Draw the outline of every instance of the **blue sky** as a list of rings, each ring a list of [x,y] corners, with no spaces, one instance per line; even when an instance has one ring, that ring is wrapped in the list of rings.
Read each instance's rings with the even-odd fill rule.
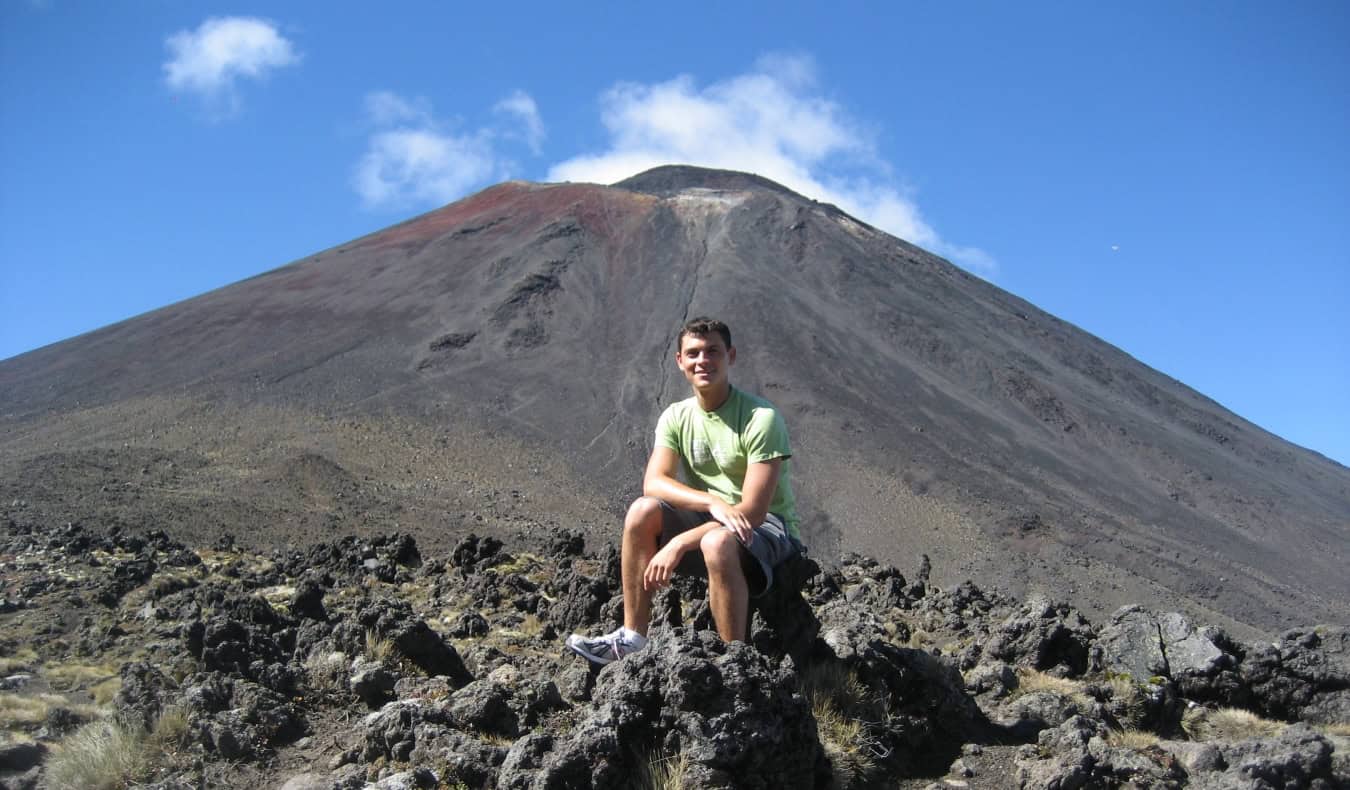
[[[227,284],[399,221],[504,179],[612,181],[659,162],[681,161],[760,172],[926,247],[1106,340],[1277,434],[1350,465],[1350,29],[1350,3],[1205,2],[792,4],[562,4],[88,2],[0,0],[0,359],[9,357]]]

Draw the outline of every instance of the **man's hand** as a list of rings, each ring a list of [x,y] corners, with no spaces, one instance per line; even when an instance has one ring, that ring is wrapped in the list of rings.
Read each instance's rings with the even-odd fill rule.
[[[645,570],[643,579],[644,589],[651,591],[668,586],[682,558],[685,551],[682,547],[682,541],[672,540],[660,549],[649,562]]]
[[[748,547],[754,539],[754,526],[736,507],[719,502],[709,505],[709,514],[720,523],[734,532],[742,544]]]

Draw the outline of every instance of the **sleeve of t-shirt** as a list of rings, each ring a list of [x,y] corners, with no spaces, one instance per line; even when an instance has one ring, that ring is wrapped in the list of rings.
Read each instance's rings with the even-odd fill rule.
[[[674,403],[663,411],[658,420],[655,432],[655,446],[668,448],[678,453],[681,452],[679,427],[674,414],[675,406]]]
[[[756,463],[779,458],[790,458],[791,453],[787,430],[781,415],[774,408],[757,408],[745,428],[744,443],[748,463]]]

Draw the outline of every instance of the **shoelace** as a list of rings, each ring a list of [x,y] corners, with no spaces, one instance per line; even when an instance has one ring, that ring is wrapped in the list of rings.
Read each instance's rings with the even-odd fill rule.
[[[615,660],[623,658],[624,650],[623,646],[628,643],[623,639],[622,635],[609,636],[602,637],[602,641],[610,646]]]

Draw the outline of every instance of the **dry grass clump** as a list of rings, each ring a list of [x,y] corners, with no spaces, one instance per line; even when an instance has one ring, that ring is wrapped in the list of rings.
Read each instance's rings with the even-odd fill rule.
[[[132,786],[151,775],[155,768],[168,762],[171,755],[187,748],[190,740],[190,722],[186,707],[176,705],[164,708],[148,733],[136,725],[114,717],[97,720],[81,726],[59,743],[45,767],[46,786],[53,789],[108,790]]]
[[[549,575],[544,561],[536,555],[531,553],[521,553],[513,557],[508,561],[490,567],[499,574],[509,574],[514,573],[519,574],[538,584],[548,580]]]
[[[29,647],[24,647],[7,656],[0,657],[0,675],[9,675],[21,672],[32,672],[39,660],[35,651]]]
[[[365,634],[365,655],[367,659],[381,662],[389,660],[395,653],[395,647],[393,641],[387,638],[381,638],[372,630],[368,629]]]
[[[90,688],[89,692],[97,706],[106,707],[112,704],[121,687],[121,676],[114,676],[96,684]]]
[[[875,744],[865,722],[880,720],[883,714],[867,688],[854,673],[838,662],[827,662],[809,666],[802,676],[802,690],[811,702],[820,741],[832,765],[837,785],[845,788],[865,784],[876,769]]]
[[[1020,668],[1016,671],[1018,686],[1011,692],[1009,700],[1028,694],[1040,692],[1048,692],[1067,698],[1084,710],[1090,708],[1094,701],[1085,693],[1085,685],[1081,682],[1059,677],[1037,670],[1026,668]]]
[[[339,693],[345,691],[348,674],[348,658],[343,652],[316,652],[305,659],[304,668],[311,687],[317,691],[328,693]]]
[[[1182,720],[1183,730],[1194,740],[1203,742],[1216,741],[1234,741],[1277,736],[1287,725],[1280,722],[1265,719],[1249,711],[1235,708],[1221,708],[1212,710],[1197,706],[1186,712]]]
[[[1336,723],[1314,725],[1314,727],[1328,736],[1341,737],[1350,737],[1350,722],[1334,722]]]
[[[106,719],[85,724],[61,742],[59,750],[54,752],[46,764],[45,775],[47,786],[51,788],[86,788],[90,790],[112,790],[126,786],[145,773],[149,764],[143,736],[133,727],[114,719]]]
[[[1161,739],[1154,733],[1142,730],[1128,728],[1123,730],[1109,732],[1106,738],[1107,744],[1113,747],[1139,751],[1157,745]]]
[[[7,728],[35,725],[44,721],[53,708],[65,705],[67,701],[63,696],[53,694],[20,695],[7,693],[0,695],[0,727]]]
[[[638,758],[638,772],[634,786],[642,790],[683,790],[686,786],[686,775],[689,765],[688,757],[683,753],[672,755],[658,753],[646,758]]]
[[[186,748],[189,744],[190,736],[190,721],[187,707],[183,705],[172,705],[161,710],[148,736],[149,744],[160,752],[171,752]]]

